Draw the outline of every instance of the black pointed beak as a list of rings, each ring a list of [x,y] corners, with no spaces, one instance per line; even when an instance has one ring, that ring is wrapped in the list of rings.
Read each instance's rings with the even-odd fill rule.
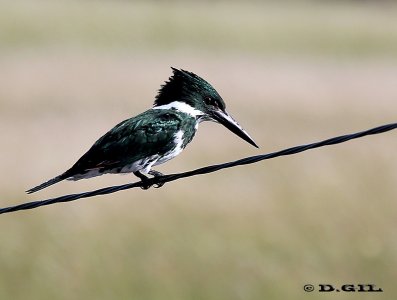
[[[213,119],[223,125],[235,134],[241,138],[257,148],[259,148],[252,138],[249,135],[238,123],[238,122],[231,117],[226,111],[218,110],[217,111],[213,111],[212,116]]]

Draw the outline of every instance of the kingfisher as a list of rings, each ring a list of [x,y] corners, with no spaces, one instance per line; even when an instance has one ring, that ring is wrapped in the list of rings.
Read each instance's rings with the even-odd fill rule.
[[[250,144],[258,148],[257,144],[230,114],[226,110],[225,102],[211,84],[194,73],[181,69],[172,68],[173,73],[169,79],[162,85],[157,94],[152,108],[136,116],[123,121],[117,125],[96,141],[90,149],[69,169],[63,173],[25,192],[31,194],[64,180],[78,180],[98,176],[109,173],[117,174],[132,173],[141,179],[143,183],[143,189],[147,189],[151,186],[144,183],[149,179],[148,175],[155,177],[164,175],[152,169],[152,167],[164,163],[177,156],[193,139],[200,123],[204,121],[211,121],[219,123]],[[161,187],[161,183],[154,187]]]

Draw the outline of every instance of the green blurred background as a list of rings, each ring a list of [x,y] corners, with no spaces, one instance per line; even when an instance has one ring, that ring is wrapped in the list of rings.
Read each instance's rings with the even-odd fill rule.
[[[166,173],[183,171],[206,165],[228,161],[369,128],[396,121],[397,101],[397,5],[390,1],[203,1],[49,1],[0,1],[0,8],[0,175],[1,207],[133,181],[135,177],[110,175],[86,181],[64,182],[32,196],[25,195],[24,190],[60,173],[73,164],[100,136],[117,123],[150,107],[158,87],[171,75],[170,66],[192,70],[212,83],[227,102],[228,108],[262,148],[257,150],[216,124],[202,124],[194,142],[179,157],[156,169]],[[397,185],[396,134],[391,132],[301,154],[182,180],[146,191],[136,189],[105,196],[0,216],[0,299],[309,299],[395,299],[397,271]],[[304,283],[373,283],[385,290],[383,294],[343,293],[304,293]]]

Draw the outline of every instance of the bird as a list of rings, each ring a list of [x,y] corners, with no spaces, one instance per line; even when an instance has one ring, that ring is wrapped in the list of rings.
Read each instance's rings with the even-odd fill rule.
[[[259,148],[252,138],[226,110],[225,102],[212,85],[202,78],[192,72],[172,67],[172,74],[166,82],[159,89],[154,102],[153,107],[136,116],[121,122],[97,140],[87,152],[70,168],[61,174],[41,184],[26,191],[29,194],[33,193],[65,180],[70,180],[74,181],[98,176],[110,173],[115,174],[132,173],[142,180],[142,189],[147,189],[151,186],[145,183],[149,179],[148,175],[155,177],[164,175],[151,167],[162,164],[179,155],[182,151],[193,139],[200,123],[204,121],[212,121],[221,124],[254,147]],[[161,187],[161,183],[154,187]]]

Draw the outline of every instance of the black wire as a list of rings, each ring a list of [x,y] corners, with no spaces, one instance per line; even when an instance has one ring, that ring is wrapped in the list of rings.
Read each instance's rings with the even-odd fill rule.
[[[204,167],[181,173],[172,174],[151,178],[146,181],[145,184],[154,185],[174,181],[179,179],[218,171],[222,169],[249,164],[255,163],[260,161],[277,157],[295,154],[312,149],[342,143],[354,139],[360,138],[369,135],[379,134],[388,131],[392,130],[397,128],[397,123],[392,123],[364,131],[331,138],[326,140],[309,144],[297,146],[271,153],[243,158],[235,161],[214,165]],[[42,206],[63,202],[68,202],[84,198],[108,194],[123,190],[139,187],[143,187],[143,181],[104,188],[88,192],[67,195],[40,201],[29,202],[14,206],[4,208],[0,208],[0,214],[23,210],[31,209]]]

